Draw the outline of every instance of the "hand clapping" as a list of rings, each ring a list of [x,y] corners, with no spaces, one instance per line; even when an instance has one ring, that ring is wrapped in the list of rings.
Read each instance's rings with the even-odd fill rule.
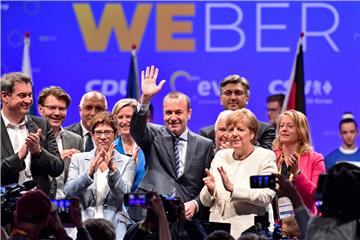
[[[29,134],[25,140],[25,143],[28,147],[28,149],[31,153],[32,154],[36,156],[39,156],[41,152],[40,137],[41,139],[41,129],[39,128],[36,133],[29,133]]]

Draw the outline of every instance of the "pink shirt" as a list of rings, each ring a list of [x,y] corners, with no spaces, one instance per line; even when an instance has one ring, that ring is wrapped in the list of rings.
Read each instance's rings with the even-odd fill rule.
[[[313,216],[317,213],[317,209],[315,205],[315,198],[314,198],[317,186],[319,175],[326,172],[323,155],[312,150],[311,152],[300,155],[299,166],[299,170],[301,170],[301,174],[296,177],[292,181],[296,189],[300,195],[304,204],[310,211]],[[282,151],[278,149],[274,150],[276,155],[276,159],[280,159],[280,154],[281,156]]]

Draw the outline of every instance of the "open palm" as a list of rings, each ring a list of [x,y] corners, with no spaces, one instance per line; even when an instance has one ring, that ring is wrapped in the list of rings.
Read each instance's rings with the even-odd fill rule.
[[[165,82],[165,80],[160,81],[160,82],[157,86],[156,82],[158,75],[159,70],[153,66],[149,67],[150,66],[146,67],[146,71],[143,70],[141,73],[142,89],[142,93],[143,97],[148,103],[152,96],[156,95],[161,89],[163,85]]]

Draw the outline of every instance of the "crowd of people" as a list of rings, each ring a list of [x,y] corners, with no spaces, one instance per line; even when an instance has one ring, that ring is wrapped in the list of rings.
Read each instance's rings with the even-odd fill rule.
[[[187,127],[192,111],[190,98],[182,92],[174,91],[167,94],[163,100],[164,125],[153,124],[151,99],[159,93],[166,81],[157,82],[159,70],[152,65],[141,72],[141,84],[142,96],[138,99],[120,99],[110,113],[105,96],[101,92],[91,91],[84,94],[79,105],[80,121],[65,128],[64,123],[72,98],[61,88],[56,86],[41,89],[38,100],[38,111],[41,117],[28,115],[33,102],[32,82],[28,76],[17,72],[4,74],[1,79],[1,185],[22,185],[28,181],[36,182],[36,190],[31,190],[20,196],[14,205],[13,216],[9,224],[2,222],[2,239],[64,239],[268,239],[281,239],[274,237],[280,228],[279,236],[291,239],[360,239],[360,210],[356,201],[360,200],[360,167],[355,165],[360,162],[360,151],[357,146],[358,126],[353,115],[349,111],[344,114],[339,126],[342,145],[325,157],[313,149],[309,125],[305,114],[295,110],[281,111],[284,95],[278,94],[267,98],[269,123],[259,121],[253,113],[246,107],[250,99],[250,85],[248,80],[238,75],[227,76],[220,82],[220,101],[224,109],[219,115],[214,125],[202,128],[198,135]],[[73,223],[71,229],[62,223],[58,212],[51,199],[71,199],[69,213]],[[250,178],[258,175],[272,176],[275,182],[260,188],[252,188]],[[333,204],[336,195],[353,194],[351,200],[344,198],[342,202],[343,208]],[[142,202],[130,203],[129,196]],[[326,224],[332,226],[336,231],[326,229]],[[14,194],[14,188],[4,188]]]

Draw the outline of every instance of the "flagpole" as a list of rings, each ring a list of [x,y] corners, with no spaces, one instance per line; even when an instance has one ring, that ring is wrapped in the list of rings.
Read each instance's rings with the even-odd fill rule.
[[[30,57],[30,32],[25,32],[24,45],[23,51],[22,68],[22,73],[26,75],[30,78],[32,83],[33,97],[33,103],[30,108],[29,113],[29,114],[34,115],[35,115],[35,101],[34,96],[35,98],[34,89],[34,83],[32,75],[32,71]]]
[[[132,47],[130,62],[129,75],[128,74],[127,92],[126,97],[129,98],[134,98],[134,99],[138,100],[140,96],[138,70],[137,60],[136,53],[136,44],[133,44]]]
[[[282,107],[281,112],[285,112],[287,110],[287,106],[289,101],[290,94],[292,89],[292,86],[294,83],[296,71],[296,63],[300,48],[301,44],[302,45],[304,35],[304,31],[300,33],[300,38],[299,38],[296,50],[296,52],[293,63],[291,72],[290,77],[289,79],[290,83],[287,90],[287,95],[286,93],[285,98]]]

